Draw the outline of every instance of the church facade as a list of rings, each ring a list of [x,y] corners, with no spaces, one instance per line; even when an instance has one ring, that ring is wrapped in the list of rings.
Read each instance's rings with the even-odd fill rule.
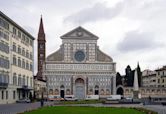
[[[116,64],[111,57],[106,54],[100,50],[98,44],[97,46],[98,37],[90,32],[81,27],[77,27],[77,28],[69,32],[62,36],[61,35],[62,43],[59,49],[55,52],[49,55],[46,59],[43,69],[43,73],[47,80],[47,85],[48,97],[53,96],[58,96],[62,97],[73,96],[79,99],[85,99],[87,96],[92,95],[99,95],[100,98],[104,98],[116,93]]]

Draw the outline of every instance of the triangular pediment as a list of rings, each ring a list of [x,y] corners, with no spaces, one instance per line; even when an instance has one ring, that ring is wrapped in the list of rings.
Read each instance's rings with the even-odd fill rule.
[[[78,27],[75,29],[61,36],[61,39],[84,39],[93,40],[97,40],[98,38],[98,37],[85,29],[79,26],[80,27]]]

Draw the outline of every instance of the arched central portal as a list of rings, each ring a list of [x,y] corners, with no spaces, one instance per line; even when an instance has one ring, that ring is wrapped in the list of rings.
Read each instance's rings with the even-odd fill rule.
[[[79,78],[77,80],[76,78],[75,85],[75,97],[79,99],[84,99],[85,97],[85,83],[83,79]]]

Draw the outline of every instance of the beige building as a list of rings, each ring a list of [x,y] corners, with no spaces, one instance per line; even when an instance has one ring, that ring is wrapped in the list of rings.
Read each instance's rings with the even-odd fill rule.
[[[150,70],[144,70],[142,73],[142,78],[143,86],[146,87],[166,87],[166,66],[161,67],[163,68],[159,68],[154,71]]]
[[[0,13],[0,104],[12,103],[19,99],[25,98],[29,97],[30,93],[32,93],[33,87],[33,57],[34,49],[33,47],[34,37],[31,35],[7,16],[1,12]]]
[[[142,74],[142,87],[140,87],[138,93],[139,93],[139,97],[142,98],[148,98],[149,96],[153,98],[153,99],[157,98],[155,99],[165,99],[166,97],[166,66],[162,66],[164,67],[158,69],[154,71],[148,69],[143,71]],[[133,87],[123,87],[124,93],[124,97],[132,97],[133,95]]]
[[[142,86],[145,87],[157,87],[157,80],[156,71],[152,71],[148,69],[146,71],[145,69],[142,73]]]
[[[156,75],[157,79],[156,78],[157,82],[157,86],[160,87],[166,87],[166,66],[163,66],[163,67],[156,70],[154,71],[156,71]]]
[[[158,88],[159,87],[140,87],[138,93],[139,91],[139,98],[148,98],[150,96],[153,98],[166,98],[166,88],[162,87]],[[124,97],[133,97],[133,87],[125,87],[123,88],[124,92]]]
[[[35,77],[34,80],[34,88],[36,100],[37,99],[47,98],[47,92],[46,81],[44,80],[37,79],[37,77]]]

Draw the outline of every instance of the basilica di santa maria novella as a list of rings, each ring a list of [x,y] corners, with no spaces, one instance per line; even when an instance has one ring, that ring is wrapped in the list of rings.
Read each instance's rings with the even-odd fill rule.
[[[111,57],[106,54],[100,50],[98,45],[97,44],[98,37],[90,32],[81,27],[77,27],[77,28],[69,32],[62,36],[61,35],[62,43],[59,49],[47,57],[44,65],[43,70],[44,77],[46,77],[47,81],[48,96],[59,96],[64,97],[69,96],[73,96],[79,99],[84,99],[89,95],[99,95],[100,98],[104,98],[113,94],[116,94],[116,64]]]

